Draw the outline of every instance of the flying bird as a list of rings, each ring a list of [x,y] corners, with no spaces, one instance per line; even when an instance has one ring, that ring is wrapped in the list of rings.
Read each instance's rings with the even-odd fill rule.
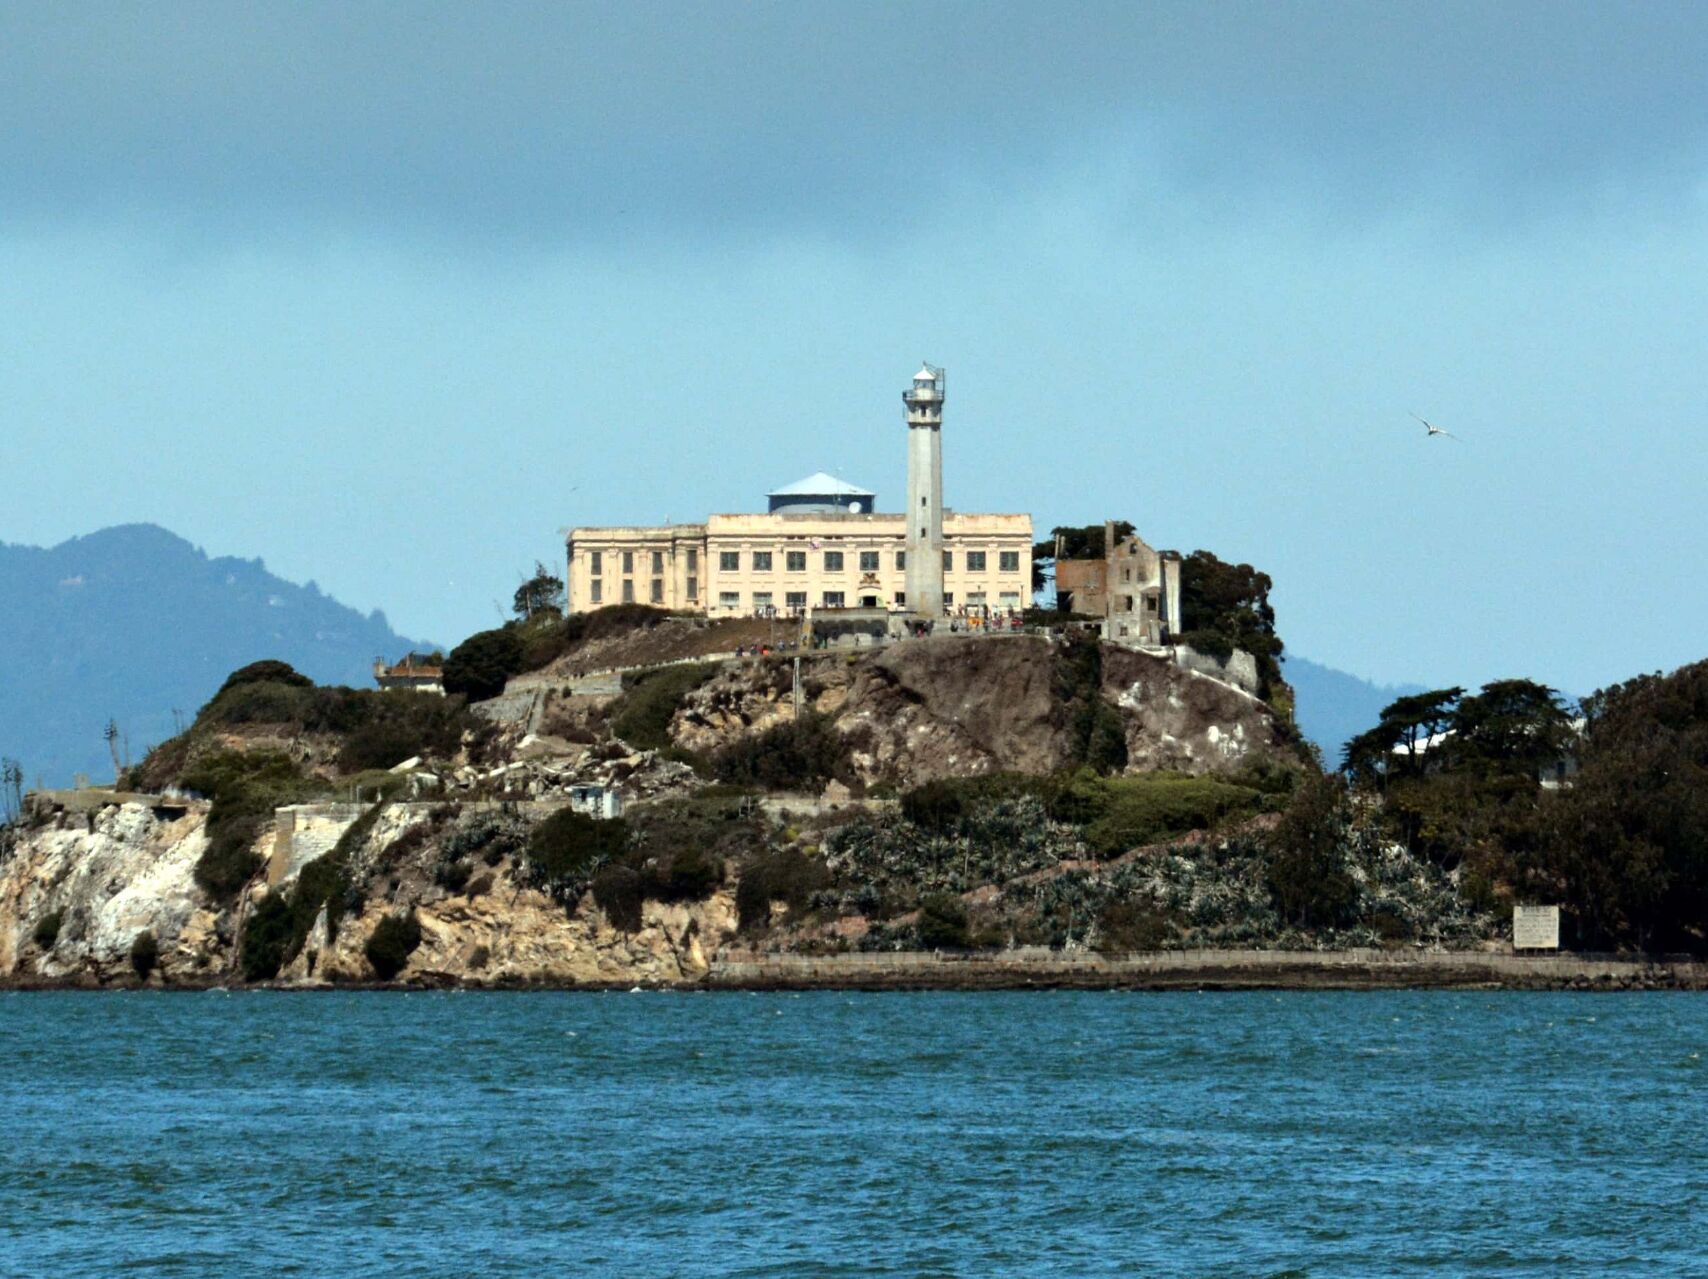
[[[1443,436],[1456,440],[1460,439],[1451,432],[1430,423],[1413,412],[1411,416],[1426,427],[1427,437]]]

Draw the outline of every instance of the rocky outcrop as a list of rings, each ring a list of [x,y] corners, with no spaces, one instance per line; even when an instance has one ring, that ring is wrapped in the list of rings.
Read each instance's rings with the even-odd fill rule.
[[[0,870],[0,978],[33,978],[57,982],[98,984],[131,976],[130,950],[139,933],[152,932],[158,944],[160,974],[169,979],[198,980],[222,968],[230,936],[221,937],[217,918],[194,881],[194,868],[206,844],[201,806],[163,813],[141,803],[114,804],[87,814],[62,814],[24,832]],[[52,944],[44,947],[33,936],[38,924],[57,912],[61,923]]]
[[[708,971],[711,953],[735,936],[737,916],[732,890],[692,903],[645,902],[639,931],[629,933],[613,927],[589,895],[572,912],[545,893],[517,884],[509,858],[475,876],[476,885],[451,894],[433,879],[439,855],[432,841],[402,841],[404,834],[426,822],[430,805],[398,805],[382,810],[353,854],[364,899],[334,930],[322,910],[301,952],[279,975],[280,984],[312,985],[374,981],[364,947],[382,918],[401,911],[413,911],[423,939],[396,980],[469,985],[673,984],[700,980]],[[143,803],[123,803],[88,814],[62,814],[20,831],[0,869],[0,984],[110,985],[136,981],[129,955],[138,933],[152,932],[160,952],[153,983],[212,985],[236,980],[243,929],[255,907],[269,893],[290,893],[304,862],[278,856],[231,908],[210,903],[194,881],[194,868],[206,845],[204,809],[198,805],[179,816],[165,816]],[[59,933],[46,947],[33,938],[39,923],[57,912]],[[268,829],[256,844],[258,853],[274,851],[275,831]]]
[[[1264,762],[1296,759],[1297,753],[1275,712],[1265,703],[1229,683],[1180,667],[1166,657],[1105,645],[1102,662],[1102,693],[1122,712],[1129,758],[1129,773],[1166,769],[1194,773],[1235,771]]]
[[[1010,771],[1040,775],[1073,766],[1073,748],[1056,646],[1043,637],[945,638],[895,644],[862,654],[815,654],[803,663],[803,684],[810,708],[835,717],[836,729],[849,739],[855,771],[867,785],[884,780],[906,787],[938,778]],[[1227,682],[1180,667],[1167,658],[1106,644],[1101,651],[1101,696],[1122,713],[1131,772],[1171,769],[1197,773],[1237,770],[1263,759],[1295,761],[1296,752],[1272,707]],[[793,711],[786,662],[732,665],[687,697],[671,728],[678,743],[708,755],[738,737],[788,721]]]

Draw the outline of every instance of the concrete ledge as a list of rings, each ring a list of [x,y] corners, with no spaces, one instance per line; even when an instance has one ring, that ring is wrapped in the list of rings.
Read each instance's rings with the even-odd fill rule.
[[[1087,988],[1310,988],[1333,989],[1457,987],[1563,988],[1708,988],[1708,962],[1690,959],[1648,960],[1614,956],[1564,954],[1537,956],[1479,951],[1357,949],[1332,951],[1193,950],[1115,955],[1023,949],[983,953],[909,952],[858,953],[818,956],[725,950],[712,957],[706,985],[731,988],[986,989],[1042,987]]]

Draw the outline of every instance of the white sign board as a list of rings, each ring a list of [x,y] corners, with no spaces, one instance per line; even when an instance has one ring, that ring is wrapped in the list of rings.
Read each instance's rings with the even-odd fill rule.
[[[1559,950],[1559,906],[1514,906],[1513,919],[1513,944],[1515,950]]]

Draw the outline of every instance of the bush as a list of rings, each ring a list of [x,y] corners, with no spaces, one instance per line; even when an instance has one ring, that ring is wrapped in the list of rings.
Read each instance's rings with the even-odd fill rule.
[[[1211,829],[1228,818],[1253,813],[1261,806],[1262,796],[1258,791],[1212,778],[1160,773],[1107,779],[1102,784],[1102,811],[1086,826],[1086,842],[1100,859],[1119,855],[1131,849],[1194,830]]]
[[[785,902],[794,913],[806,909],[815,894],[831,884],[831,876],[824,863],[795,850],[783,850],[760,858],[743,870],[737,887],[736,898],[740,930],[751,931],[769,924],[772,902]]]
[[[933,893],[921,900],[916,928],[920,944],[925,949],[964,949],[968,945],[969,935],[967,909],[959,896],[946,893]]]
[[[622,857],[628,846],[628,827],[624,819],[597,820],[564,807],[537,825],[530,834],[520,868],[523,881],[545,890],[566,906],[574,903],[601,867]]]
[[[648,896],[665,902],[700,901],[710,897],[724,881],[723,859],[705,848],[689,847],[677,850],[666,861],[652,863],[650,876],[644,876]]]
[[[455,647],[447,657],[443,670],[444,687],[448,694],[462,694],[474,701],[489,699],[502,692],[509,678],[521,672],[523,659],[522,642],[514,628],[506,627],[474,634]]]
[[[211,799],[206,828],[208,843],[193,872],[197,884],[216,902],[227,902],[254,876],[263,862],[252,850],[256,838],[277,807],[310,799],[323,791],[323,784],[304,775],[290,757],[274,752],[249,753],[228,751],[208,755],[182,777],[184,786]]]
[[[261,683],[272,683],[303,688],[313,688],[313,681],[297,672],[286,662],[274,660],[261,660],[235,670],[226,679],[216,694],[214,700],[229,690],[244,684]]]
[[[273,891],[258,902],[246,921],[240,955],[240,965],[244,980],[252,982],[272,979],[283,967],[292,932],[291,911],[283,893]]]
[[[717,753],[712,760],[713,775],[725,783],[758,786],[767,790],[817,790],[833,779],[852,780],[849,745],[827,717],[809,712],[798,719],[781,723],[759,734],[742,737]]]
[[[157,941],[152,931],[145,930],[137,935],[133,941],[129,954],[130,963],[139,979],[146,980],[158,964],[159,950]]]
[[[377,976],[384,981],[391,981],[406,965],[410,957],[421,943],[421,929],[413,911],[404,914],[388,915],[382,918],[365,944],[364,953]]]
[[[601,869],[592,879],[592,890],[595,901],[615,928],[630,933],[638,932],[642,925],[642,909],[644,898],[641,875],[627,866],[613,865]]]
[[[1302,927],[1337,927],[1349,922],[1360,893],[1347,867],[1347,825],[1344,784],[1339,775],[1322,775],[1311,778],[1299,789],[1270,838],[1266,873],[1277,909],[1284,920]]]
[[[1098,949],[1105,953],[1122,953],[1161,950],[1173,935],[1174,929],[1168,914],[1160,910],[1130,902],[1115,901],[1108,904],[1098,917]]]
[[[63,922],[63,911],[55,909],[39,919],[32,932],[32,938],[36,946],[44,952],[50,951],[55,947]]]
[[[624,676],[625,691],[622,699],[614,708],[609,722],[611,733],[633,748],[662,750],[672,745],[669,729],[673,717],[687,695],[714,676],[719,668],[715,662],[658,668]]]

